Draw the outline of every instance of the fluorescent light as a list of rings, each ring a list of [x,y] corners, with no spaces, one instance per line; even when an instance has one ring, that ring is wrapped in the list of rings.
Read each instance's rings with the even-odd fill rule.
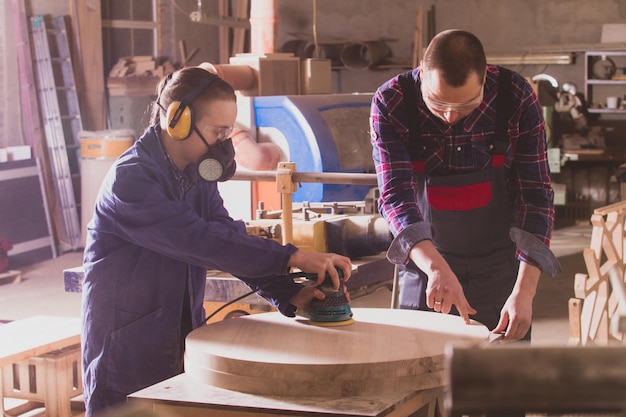
[[[209,16],[201,11],[195,11],[190,14],[190,21],[197,23],[201,23],[211,25],[224,26],[241,28],[250,29],[250,23],[248,19],[238,18],[223,16]]]
[[[538,65],[559,64],[563,65],[572,64],[574,61],[574,55],[570,53],[557,54],[553,53],[521,53],[519,54],[495,54],[487,56],[487,62],[491,64],[498,65]]]

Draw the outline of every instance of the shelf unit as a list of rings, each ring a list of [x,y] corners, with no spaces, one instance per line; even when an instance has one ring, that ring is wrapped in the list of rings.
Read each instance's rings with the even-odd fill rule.
[[[585,52],[585,97],[589,105],[588,111],[595,114],[610,115],[626,115],[626,109],[623,99],[626,95],[626,50],[618,51],[607,51],[595,50]],[[604,103],[607,96],[616,96],[620,98],[619,109],[607,109]],[[611,78],[610,72],[603,74],[598,72],[598,67],[602,67],[601,63],[614,65],[614,73]],[[617,76],[621,76],[625,79],[613,79]]]

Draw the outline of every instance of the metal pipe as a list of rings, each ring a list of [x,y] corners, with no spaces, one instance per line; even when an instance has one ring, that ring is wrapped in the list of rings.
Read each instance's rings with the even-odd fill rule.
[[[278,165],[278,171],[248,171],[238,170],[232,178],[234,180],[261,181],[276,181],[278,191],[281,195],[283,238],[282,240],[283,244],[292,243],[293,239],[293,223],[292,218],[293,214],[292,197],[292,193],[296,191],[295,184],[302,182],[311,182],[331,184],[348,184],[377,185],[376,174],[357,173],[317,172],[296,172],[296,167],[294,162],[280,162]]]
[[[274,53],[278,50],[276,41],[277,37],[277,0],[252,0],[250,7],[250,45],[251,53],[256,54],[261,54]]]
[[[293,172],[292,177],[294,183],[311,183],[342,184],[369,185],[376,186],[377,184],[376,174],[364,173],[350,173],[328,172]],[[277,181],[277,171],[248,171],[238,170],[232,178],[234,180],[261,181]]]

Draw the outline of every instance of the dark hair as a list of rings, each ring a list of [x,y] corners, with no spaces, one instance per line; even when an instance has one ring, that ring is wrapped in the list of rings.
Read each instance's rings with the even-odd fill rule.
[[[201,85],[206,84],[209,79],[215,79],[193,100],[194,102],[203,101],[207,102],[214,100],[236,100],[234,89],[230,84],[218,76],[199,67],[186,67],[169,74],[160,81],[157,87],[157,99],[152,105],[150,121],[151,125],[159,124],[160,118],[160,112],[166,113],[169,106],[173,101],[181,101]]]
[[[431,70],[438,70],[447,84],[454,87],[458,87],[464,85],[471,74],[475,72],[481,81],[485,73],[487,65],[485,53],[482,44],[478,38],[470,32],[459,30],[447,30],[438,34],[432,39],[427,48],[422,61],[422,65],[426,71]]]

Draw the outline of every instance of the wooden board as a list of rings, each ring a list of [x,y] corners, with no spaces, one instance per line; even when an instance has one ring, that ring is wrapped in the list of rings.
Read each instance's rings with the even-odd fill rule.
[[[377,309],[353,309],[355,323],[340,327],[324,327],[312,325],[308,320],[301,318],[287,318],[278,313],[259,314],[216,323],[194,330],[186,339],[185,372],[194,379],[214,386],[251,394],[289,396],[360,396],[414,390],[421,390],[443,386],[443,357],[445,346],[450,342],[463,340],[487,341],[489,332],[486,327],[476,322],[466,326],[458,316],[409,310]]]
[[[80,334],[81,330],[80,319],[72,317],[35,316],[25,319],[16,320],[0,326],[0,367],[67,347],[80,344]]]

